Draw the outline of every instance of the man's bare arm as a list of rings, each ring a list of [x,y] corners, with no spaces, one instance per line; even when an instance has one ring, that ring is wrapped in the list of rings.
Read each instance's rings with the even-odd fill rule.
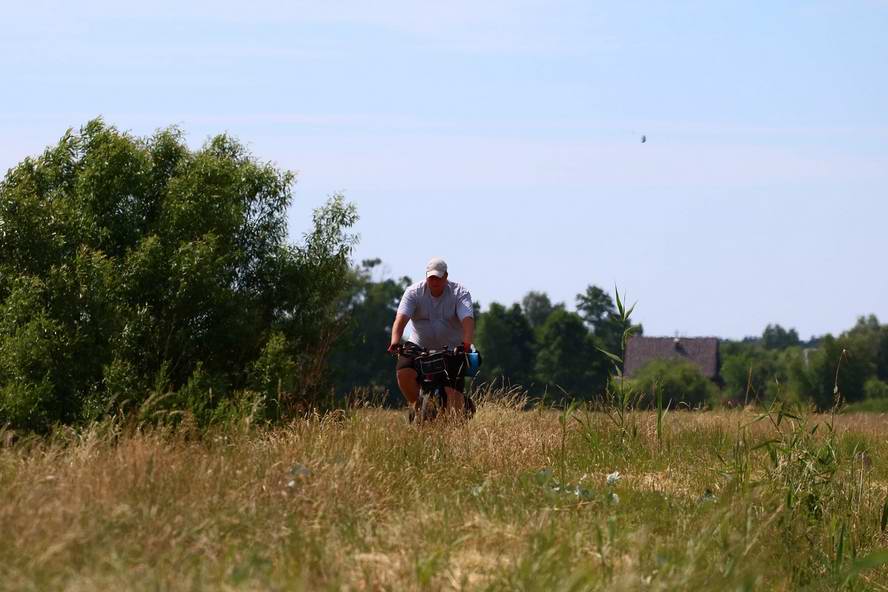
[[[393,351],[400,342],[407,324],[410,320],[408,316],[401,314],[396,314],[396,317],[392,327],[391,344],[390,342],[389,351]]]
[[[473,317],[467,317],[462,320],[463,337],[463,341],[464,347],[469,348],[474,342],[475,321]]]

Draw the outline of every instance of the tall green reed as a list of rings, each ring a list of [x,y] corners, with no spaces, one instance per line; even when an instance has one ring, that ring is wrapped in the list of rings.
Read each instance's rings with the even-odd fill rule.
[[[611,352],[599,347],[597,349],[609,359],[612,365],[612,370],[605,392],[605,411],[620,433],[620,444],[624,444],[626,439],[637,434],[637,426],[629,419],[636,397],[631,385],[627,381],[623,370],[627,343],[634,330],[631,323],[631,316],[635,308],[635,304],[628,307],[625,304],[625,292],[622,298],[617,287],[615,287],[615,297],[620,324],[623,328],[620,343],[620,353]],[[661,421],[663,416],[658,416]]]

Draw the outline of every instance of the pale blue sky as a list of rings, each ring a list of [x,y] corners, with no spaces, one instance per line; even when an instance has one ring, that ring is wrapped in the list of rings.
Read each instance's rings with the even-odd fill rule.
[[[485,307],[492,301],[511,303],[533,288],[569,304],[590,283],[627,290],[648,335],[759,335],[769,321],[797,328],[803,337],[848,329],[859,314],[873,313],[888,322],[888,232],[888,2],[645,2],[603,3],[562,1],[422,2],[168,2],[3,2],[0,41],[0,167],[3,171],[97,115],[140,136],[174,123],[183,127],[195,147],[210,135],[227,130],[248,144],[257,157],[300,172],[290,224],[294,239],[308,228],[310,211],[337,190],[359,206],[361,242],[355,259],[381,257],[391,275],[421,276],[425,260],[437,254],[449,260],[452,278],[465,284]]]

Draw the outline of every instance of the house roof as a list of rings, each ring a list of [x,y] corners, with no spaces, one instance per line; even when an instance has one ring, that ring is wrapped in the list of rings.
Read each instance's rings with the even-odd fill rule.
[[[702,337],[686,338],[633,336],[627,343],[624,364],[624,374],[627,378],[631,378],[644,366],[649,362],[656,359],[681,359],[689,361],[698,366],[705,377],[712,379],[717,379],[719,374],[719,359],[718,338],[712,337]]]

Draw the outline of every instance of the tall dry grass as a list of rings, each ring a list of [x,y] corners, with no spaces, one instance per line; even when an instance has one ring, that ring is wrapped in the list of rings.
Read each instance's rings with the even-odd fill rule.
[[[481,404],[476,418],[466,424],[440,424],[418,430],[407,425],[401,413],[372,408],[307,418],[279,428],[200,433],[191,430],[137,429],[109,422],[81,430],[63,430],[46,439],[23,439],[0,450],[0,588],[21,590],[292,589],[407,590],[432,589],[887,589],[888,574],[877,551],[888,541],[881,522],[888,480],[884,415],[782,417],[779,426],[751,411],[670,413],[659,437],[655,413],[631,412],[625,434],[605,414],[588,411],[525,410],[521,399],[493,396]],[[834,460],[805,456],[832,445]],[[797,488],[798,501],[787,501],[791,489]]]

